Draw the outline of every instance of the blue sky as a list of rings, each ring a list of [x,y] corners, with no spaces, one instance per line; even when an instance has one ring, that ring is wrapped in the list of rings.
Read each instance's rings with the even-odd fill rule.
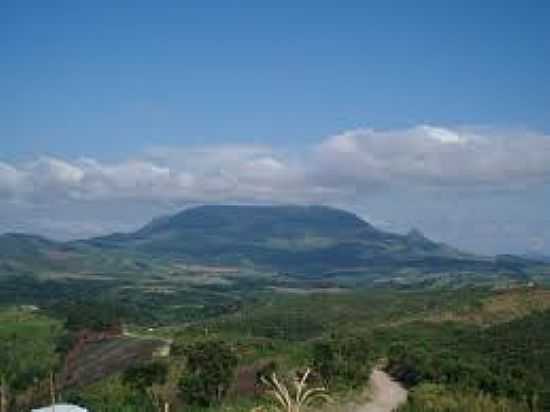
[[[544,166],[548,147],[550,123],[550,6],[546,1],[419,1],[348,1],[343,4],[321,1],[235,2],[127,1],[111,2],[55,1],[1,2],[0,7],[0,117],[0,178],[4,176],[3,228],[39,231],[60,237],[107,231],[110,224],[128,229],[157,213],[168,212],[192,202],[321,202],[343,206],[399,231],[420,225],[431,236],[469,248],[491,252],[538,249],[550,253],[550,224],[543,207],[548,198],[548,171]],[[219,181],[209,182],[228,196],[217,196],[188,189],[199,180],[218,175],[232,182],[231,191]],[[354,148],[365,155],[359,159],[342,158],[342,146],[337,147],[339,163],[326,150],[350,141],[340,137],[351,131]],[[57,214],[59,197],[66,196],[67,208],[102,210],[96,216],[75,214],[66,222]],[[442,132],[468,142],[468,149],[455,147],[447,159],[448,146],[424,144],[427,138],[441,143]],[[498,220],[476,238],[449,227],[449,218],[459,227]],[[479,212],[474,223],[472,214],[455,211],[457,197]],[[124,200],[110,194],[106,187],[119,188],[132,186]],[[142,205],[129,217],[119,211],[138,198]],[[420,206],[414,210],[392,210],[396,199]],[[516,225],[512,242],[494,227]],[[466,165],[451,172],[440,167],[441,159]],[[378,140],[404,148],[397,153],[379,149]],[[421,172],[410,164],[411,155],[427,160]],[[166,200],[158,189],[181,191]],[[236,164],[250,161],[253,169],[237,170]],[[505,201],[507,212],[490,213]],[[190,152],[204,160],[197,165],[188,157]],[[515,152],[520,156],[518,167],[510,167]],[[162,180],[165,172],[176,178],[177,183]],[[482,143],[496,138],[496,150]],[[278,190],[279,186],[294,186],[293,193]],[[51,200],[52,186],[61,194]],[[485,167],[479,157],[493,159]],[[247,181],[251,174],[265,177]],[[341,172],[355,162],[356,169]]]

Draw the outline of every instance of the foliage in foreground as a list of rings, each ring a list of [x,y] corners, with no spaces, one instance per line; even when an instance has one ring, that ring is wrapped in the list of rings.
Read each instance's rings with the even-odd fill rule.
[[[260,365],[273,360],[283,370],[293,370],[298,365],[310,364],[315,372],[310,379],[320,382],[336,396],[350,388],[362,388],[367,380],[372,360],[384,354],[392,342],[400,342],[400,351],[390,354],[390,365],[398,376],[414,386],[407,412],[441,410],[442,405],[452,412],[486,410],[523,412],[525,405],[538,396],[539,410],[549,410],[550,366],[550,312],[533,314],[515,321],[481,328],[477,324],[465,322],[472,310],[472,303],[493,292],[464,290],[443,292],[370,290],[350,293],[281,297],[259,302],[238,316],[230,315],[184,328],[175,325],[169,330],[156,328],[155,332],[176,338],[175,350],[182,343],[182,352],[173,351],[169,370],[176,363],[180,368],[167,378],[169,397],[161,396],[170,401],[171,411],[248,411],[260,401],[251,393],[234,392],[228,388],[241,376],[223,367],[191,367],[191,358],[202,359],[198,364],[215,360],[225,364],[224,356],[193,355],[193,351],[206,352],[206,339],[213,339],[232,353],[239,353],[240,367],[252,369],[252,376]],[[18,314],[14,319],[0,315],[0,346],[5,345],[9,352],[14,350],[18,356],[0,365],[0,370],[14,360],[36,363],[44,375],[61,355],[54,352],[55,342],[62,330],[61,322],[42,316],[42,311],[34,314]],[[139,412],[158,411],[156,399],[151,399],[162,380],[148,378],[157,375],[150,364],[146,369],[137,369],[129,380],[111,376],[92,389],[76,388],[74,401],[96,412]],[[34,372],[28,373],[29,368],[13,365],[16,373],[10,380],[10,392],[15,395],[37,376]],[[432,315],[442,311],[463,313],[451,322],[436,321]],[[438,384],[429,391],[419,389],[430,383]],[[518,292],[512,296],[515,303],[523,295]],[[41,339],[22,339],[32,333]],[[94,319],[89,312],[84,320]],[[69,401],[67,394],[63,392],[63,399]],[[40,353],[39,359],[29,354]],[[317,319],[316,323],[308,321],[313,317]],[[191,400],[196,392],[200,396]]]
[[[312,370],[307,369],[301,377],[295,376],[292,383],[294,388],[293,392],[282,382],[278,379],[276,373],[273,373],[270,378],[262,377],[262,382],[270,388],[268,392],[276,401],[276,410],[282,412],[303,412],[309,406],[317,402],[327,402],[331,400],[324,387],[318,387],[308,388],[307,380]],[[268,410],[261,407],[254,410],[258,412]]]
[[[143,392],[130,385],[124,383],[122,379],[115,377],[91,386],[84,391],[69,392],[65,394],[65,399],[70,402],[84,406],[95,412],[158,412],[158,408],[154,404],[146,392]]]
[[[550,404],[550,311],[533,314],[524,318],[501,324],[482,330],[456,327],[451,325],[438,325],[436,330],[431,326],[417,323],[408,327],[403,326],[394,336],[395,340],[400,340],[400,344],[394,345],[389,352],[389,372],[400,380],[411,386],[423,383],[435,383],[452,387],[459,391],[483,392],[496,397],[512,398],[521,401],[526,400],[531,403],[535,398],[543,410],[550,410]]]
[[[185,402],[190,405],[209,406],[222,400],[225,396],[231,384],[238,359],[232,348],[223,342],[219,341],[208,341],[206,342],[198,342],[184,349],[186,360],[185,371],[179,382],[180,395]]]
[[[60,322],[35,313],[33,309],[11,308],[0,312],[0,401],[3,407],[19,407],[14,403],[18,400],[26,405],[29,399],[43,396],[41,384],[47,377],[51,371],[58,367],[60,361],[54,351],[56,341],[61,334],[62,328]]]
[[[370,344],[364,337],[357,336],[339,337],[333,337],[315,343],[313,347],[313,365],[315,370],[318,371],[325,386],[332,389],[357,389],[363,386],[368,382],[372,368],[372,356],[369,350]]]
[[[534,412],[538,410],[536,407],[532,408],[527,402],[519,402],[504,398],[499,398],[481,393],[449,390],[445,386],[432,384],[422,384],[412,390],[409,394],[409,399],[406,405],[400,408],[398,412]]]

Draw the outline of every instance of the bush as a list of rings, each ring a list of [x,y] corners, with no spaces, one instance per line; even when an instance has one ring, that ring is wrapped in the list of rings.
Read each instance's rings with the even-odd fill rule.
[[[392,330],[393,340],[402,343],[392,345],[388,352],[388,364],[387,369],[390,374],[408,386],[412,386],[424,383],[432,383],[452,387],[456,390],[477,393],[481,392],[497,398],[505,398],[528,403],[532,405],[535,399],[542,410],[550,410],[550,362],[550,346],[548,342],[550,335],[550,311],[533,313],[523,318],[496,325],[480,330],[476,328],[464,328],[460,330],[455,326],[448,324],[432,325],[420,322]]]
[[[532,412],[537,409],[533,409],[525,402],[519,402],[504,398],[499,398],[485,394],[468,391],[451,391],[443,385],[427,384],[421,384],[413,389],[410,393],[408,403],[399,409],[399,412],[503,412]]]
[[[352,337],[339,338],[335,337],[330,339],[316,343],[313,348],[313,367],[320,375],[323,382],[326,386],[331,388],[335,387],[356,388],[363,386],[368,382],[372,368],[372,361],[367,340],[362,337]]]
[[[144,390],[150,387],[154,384],[162,385],[166,382],[167,368],[165,364],[158,362],[153,362],[145,364],[132,366],[125,371],[122,378],[124,383],[138,390]]]
[[[101,330],[108,329],[114,326],[119,326],[122,313],[119,307],[113,303],[107,302],[81,303],[72,302],[67,306],[66,311],[68,314],[65,324],[65,328],[70,331],[78,331],[82,329]]]
[[[186,369],[179,381],[179,389],[181,398],[188,404],[202,406],[209,406],[222,400],[225,396],[229,388],[233,378],[235,368],[237,365],[237,358],[231,347],[224,343],[219,341],[209,341],[196,343],[184,349],[186,361]]]

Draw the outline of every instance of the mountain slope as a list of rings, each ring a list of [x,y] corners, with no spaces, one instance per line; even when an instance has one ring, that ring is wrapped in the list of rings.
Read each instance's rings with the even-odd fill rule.
[[[181,259],[198,263],[259,266],[281,271],[303,272],[324,271],[374,265],[395,265],[422,260],[464,260],[472,257],[426,238],[415,230],[406,236],[380,231],[353,214],[341,210],[318,206],[203,206],[186,210],[173,216],[154,221],[137,232],[129,234],[118,234],[90,240],[88,244],[100,248],[128,250],[149,255]]]
[[[43,238],[39,236],[16,233],[0,234],[0,276],[11,275],[39,275],[59,277],[72,276],[82,274],[87,275],[91,273],[135,273],[147,267],[147,263],[141,262],[124,251],[120,252],[91,247],[84,242],[58,242]]]
[[[56,276],[97,273],[134,275],[138,273],[149,275],[163,270],[168,273],[184,264],[250,267],[264,271],[323,277],[347,273],[369,273],[397,275],[401,273],[455,273],[459,272],[500,273],[505,272],[523,276],[524,269],[530,265],[530,260],[507,256],[493,258],[479,257],[464,253],[443,244],[432,241],[415,230],[405,235],[390,233],[379,230],[353,214],[342,210],[319,206],[203,206],[185,210],[175,215],[156,219],[134,233],[118,234],[72,242],[55,242],[35,236],[12,234],[0,235],[0,274],[43,274]]]
[[[7,274],[33,273],[35,269],[50,267],[53,255],[59,246],[56,242],[37,236],[15,233],[7,233],[0,236],[0,273]]]

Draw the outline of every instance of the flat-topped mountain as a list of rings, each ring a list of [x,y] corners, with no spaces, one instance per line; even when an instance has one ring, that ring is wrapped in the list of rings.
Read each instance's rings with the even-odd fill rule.
[[[201,206],[185,210],[175,215],[159,218],[133,233],[116,234],[85,240],[69,242],[54,242],[40,237],[20,234],[0,235],[0,267],[3,273],[91,273],[128,273],[152,270],[152,265],[172,262],[200,265],[218,265],[255,268],[269,271],[321,276],[344,272],[394,273],[410,269],[418,272],[495,271],[503,268],[519,273],[528,262],[509,259],[478,257],[430,240],[416,229],[404,235],[379,230],[352,213],[324,206]]]
[[[471,257],[447,246],[431,241],[415,230],[407,235],[388,233],[377,229],[354,214],[338,209],[321,206],[202,206],[185,210],[175,215],[155,220],[138,231],[128,234],[116,234],[91,240],[86,243],[96,247],[124,249],[146,254],[206,263],[262,266],[284,271],[304,271],[319,270],[326,271],[359,266],[389,264],[427,259],[462,259]]]
[[[257,243],[274,242],[270,246],[276,247],[277,242],[283,240],[296,243],[303,243],[304,247],[322,246],[322,244],[315,244],[314,240],[326,242],[347,239],[353,239],[359,236],[365,236],[379,232],[370,225],[351,213],[326,207],[316,206],[303,207],[299,206],[201,206],[185,210],[175,215],[156,219],[141,229],[131,234],[117,234],[96,239],[94,241],[107,244],[118,244],[131,243],[152,246],[161,242],[172,245],[175,250],[185,250],[198,240],[210,243]]]

